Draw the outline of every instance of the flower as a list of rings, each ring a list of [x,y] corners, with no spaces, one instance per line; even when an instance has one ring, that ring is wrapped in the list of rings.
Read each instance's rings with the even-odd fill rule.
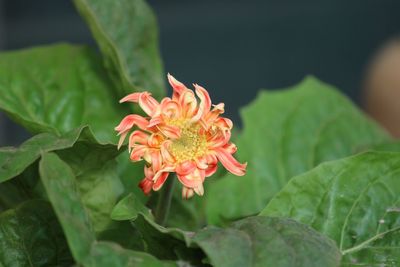
[[[144,169],[145,178],[140,182],[139,186],[145,194],[149,194],[151,190],[158,191],[167,179],[170,172],[175,172],[179,181],[183,184],[182,195],[186,199],[192,197],[195,193],[201,196],[204,192],[203,183],[205,179],[216,172],[218,160],[229,171],[234,174],[240,176],[245,174],[247,163],[243,164],[239,163],[232,155],[236,152],[237,148],[230,140],[233,123],[230,119],[219,116],[224,113],[224,103],[213,105],[206,89],[197,84],[193,84],[196,94],[168,73],[168,80],[173,89],[172,98],[166,97],[160,103],[152,97],[149,92],[137,92],[128,95],[119,101],[138,103],[148,117],[132,114],[125,117],[115,129],[120,137],[118,147],[120,148],[129,132],[128,150],[132,161],[146,160],[146,165]],[[131,131],[135,125],[138,129]]]

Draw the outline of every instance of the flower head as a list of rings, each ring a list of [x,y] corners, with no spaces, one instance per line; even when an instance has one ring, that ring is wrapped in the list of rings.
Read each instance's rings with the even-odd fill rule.
[[[173,98],[165,97],[160,103],[152,97],[149,92],[137,92],[126,96],[119,102],[131,102],[138,103],[148,117],[132,114],[125,117],[115,129],[120,137],[118,148],[122,145],[126,137],[130,132],[128,145],[131,161],[146,160],[144,171],[145,176],[139,185],[145,194],[149,194],[151,190],[158,191],[167,179],[170,172],[176,172],[178,180],[183,184],[182,196],[190,199],[196,192],[199,196],[204,194],[203,181],[216,172],[218,160],[228,171],[239,176],[245,175],[246,164],[239,163],[232,155],[237,149],[235,145],[230,142],[231,132],[233,124],[231,120],[220,116],[224,111],[224,103],[212,105],[208,92],[201,85],[194,84],[196,94],[168,73],[168,80],[173,89]],[[137,129],[131,131],[136,125]]]

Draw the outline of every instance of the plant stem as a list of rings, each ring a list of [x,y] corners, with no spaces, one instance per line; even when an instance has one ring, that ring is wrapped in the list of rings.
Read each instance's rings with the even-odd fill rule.
[[[157,205],[154,216],[155,216],[155,222],[163,226],[165,225],[168,216],[172,198],[174,186],[176,178],[174,177],[170,177],[165,183],[161,192],[160,193],[158,200]]]

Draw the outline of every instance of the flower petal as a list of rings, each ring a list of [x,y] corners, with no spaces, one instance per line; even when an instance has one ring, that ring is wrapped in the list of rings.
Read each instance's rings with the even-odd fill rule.
[[[182,198],[184,199],[188,199],[192,197],[193,197],[194,193],[194,190],[190,188],[184,187],[182,189]]]
[[[179,127],[171,125],[160,125],[162,126],[157,126],[160,131],[167,137],[171,139],[176,139],[180,137],[181,131]]]
[[[198,109],[196,113],[191,119],[192,122],[197,122],[203,115],[208,113],[211,107],[211,100],[207,90],[200,86],[196,84],[193,84],[195,88],[197,96],[199,97],[200,101],[200,103]]]
[[[119,101],[120,103],[127,102],[132,102],[137,103],[139,100],[140,94],[141,96],[142,92],[137,92],[130,94],[126,96]]]
[[[141,188],[145,195],[148,195],[150,193],[154,183],[153,182],[153,181],[146,178],[144,178],[144,180],[143,178],[139,184],[140,189]]]
[[[154,191],[158,191],[160,189],[167,179],[169,175],[169,172],[163,172],[154,183],[153,187],[152,187]]]
[[[182,115],[187,118],[192,118],[194,115],[196,111],[197,107],[197,100],[193,92],[194,91],[188,90],[181,94],[179,99],[179,103],[182,108]]]
[[[171,140],[167,140],[162,143],[160,148],[162,157],[163,157],[163,161],[167,163],[173,164],[175,163],[175,159],[174,158],[169,151],[169,146],[172,142]]]
[[[141,145],[137,145],[135,146],[134,146],[131,152],[130,157],[131,161],[139,161],[143,159],[144,155],[148,149],[147,146]]]
[[[243,164],[239,163],[228,151],[222,148],[219,148],[215,149],[217,157],[225,168],[232,173],[239,176],[243,176],[246,172],[246,169],[247,163]]]
[[[205,169],[205,176],[208,177],[212,176],[217,170],[218,169],[218,165],[216,164],[212,165],[209,165],[207,169]]]
[[[183,176],[187,175],[193,172],[197,167],[196,163],[194,161],[188,160],[181,163],[176,166],[176,173]]]
[[[197,187],[193,188],[196,194],[200,195],[198,196],[203,196],[204,192],[204,188],[202,183]]]
[[[149,135],[139,130],[136,130],[132,132],[129,138],[129,145],[128,143],[129,152],[134,145],[138,143],[142,145],[143,145],[147,144],[147,140],[149,137]]]
[[[227,129],[223,130],[221,130],[217,131],[215,135],[210,139],[207,141],[210,148],[212,149],[224,146],[230,139],[231,137],[231,131]]]
[[[168,73],[167,78],[168,76],[168,80],[173,89],[173,99],[178,99],[179,97],[184,91],[189,90],[184,84],[175,79],[172,75]]]
[[[126,132],[121,133],[118,144],[117,149],[119,150],[123,143],[128,133],[128,131],[124,131]]]
[[[185,187],[194,188],[199,186],[204,181],[205,177],[205,171],[200,169],[196,168],[193,172],[187,175],[179,175],[177,172],[177,176],[180,181]]]
[[[152,116],[156,111],[159,104],[151,95],[151,94],[147,92],[144,92],[140,95],[139,100],[139,104],[143,111],[150,116]]]
[[[133,114],[132,114],[125,117],[115,129],[117,131],[121,134],[128,130],[129,130],[135,125],[144,130],[145,130],[149,123],[146,118],[143,117],[139,115]]]

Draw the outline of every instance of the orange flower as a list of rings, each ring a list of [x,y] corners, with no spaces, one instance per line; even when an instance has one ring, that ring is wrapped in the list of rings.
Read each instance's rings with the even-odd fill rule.
[[[203,181],[216,172],[218,160],[228,171],[239,176],[245,175],[246,164],[239,163],[232,155],[237,149],[235,145],[230,142],[231,130],[233,125],[231,120],[220,116],[224,111],[224,104],[212,105],[208,92],[201,86],[194,84],[196,95],[183,84],[175,79],[172,75],[168,74],[168,80],[173,89],[173,98],[165,97],[160,103],[153,98],[149,92],[132,93],[119,101],[138,103],[148,117],[132,114],[125,117],[115,129],[120,137],[118,149],[130,132],[128,145],[131,161],[145,160],[147,164],[144,169],[145,178],[138,184],[145,194],[149,194],[152,189],[156,191],[160,189],[168,177],[170,172],[176,172],[178,180],[183,184],[182,197],[189,198],[196,193],[200,196],[204,194]],[[134,126],[139,128],[130,133]]]

